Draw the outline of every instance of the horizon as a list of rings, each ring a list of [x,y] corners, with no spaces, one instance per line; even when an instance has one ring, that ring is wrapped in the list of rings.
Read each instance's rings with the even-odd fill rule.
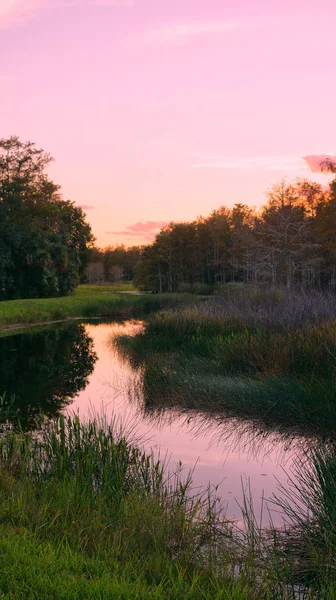
[[[335,48],[332,16],[336,18],[336,7],[332,2],[308,3],[300,0],[269,3],[259,0],[252,5],[246,0],[226,6],[220,0],[178,1],[133,0],[3,0],[0,9],[0,51],[6,58],[0,69],[2,127],[0,137],[18,136],[36,143],[56,159],[48,171],[65,195],[86,211],[99,247],[121,244],[128,246],[148,243],[166,222],[192,220],[224,205],[231,207],[237,202],[259,207],[264,203],[267,188],[285,178],[289,181],[299,177],[326,183],[329,176],[319,173],[318,165],[322,156],[335,156],[335,131],[329,120],[336,100],[336,85],[331,57]]]

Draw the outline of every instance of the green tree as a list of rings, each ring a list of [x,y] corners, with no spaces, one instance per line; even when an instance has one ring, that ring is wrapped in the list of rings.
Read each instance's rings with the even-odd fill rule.
[[[72,202],[62,198],[59,186],[50,180],[45,171],[52,159],[50,155],[39,149],[32,142],[22,142],[16,137],[0,140],[0,299],[7,299],[23,297],[40,297],[63,295],[74,289],[87,265],[89,249],[94,239],[89,225],[86,221],[84,212]]]

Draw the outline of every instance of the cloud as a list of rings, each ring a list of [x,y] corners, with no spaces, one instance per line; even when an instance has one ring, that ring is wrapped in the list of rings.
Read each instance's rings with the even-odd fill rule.
[[[141,221],[127,227],[127,230],[136,233],[146,233],[150,231],[163,229],[162,228],[167,225],[167,222],[159,221]]]
[[[150,44],[177,44],[186,41],[191,38],[218,33],[224,33],[239,30],[245,27],[243,25],[239,20],[228,20],[226,21],[219,21],[199,23],[188,23],[169,26],[164,26],[147,33],[145,37],[145,41]]]
[[[247,170],[251,169],[255,170],[284,171],[290,171],[305,170],[307,167],[303,158],[291,155],[269,156],[237,156],[215,155],[193,155],[199,159],[191,166],[194,168],[204,168],[234,170]]]
[[[126,237],[140,237],[146,240],[152,240],[159,231],[169,223],[162,221],[140,221],[132,225],[128,226],[123,230],[119,231],[106,231],[105,233],[109,235],[114,235]]]
[[[134,0],[0,0],[0,28],[7,28],[22,24],[43,10],[50,9],[60,9],[64,8],[92,6],[93,7],[114,7],[131,8],[134,4]]]
[[[93,205],[79,204],[81,205],[77,205],[84,210],[91,210],[95,208]]]
[[[311,171],[314,173],[321,173],[322,171],[321,167],[321,163],[327,159],[329,159],[331,162],[336,163],[336,155],[332,154],[330,154],[308,155],[303,157],[303,159],[306,163]]]

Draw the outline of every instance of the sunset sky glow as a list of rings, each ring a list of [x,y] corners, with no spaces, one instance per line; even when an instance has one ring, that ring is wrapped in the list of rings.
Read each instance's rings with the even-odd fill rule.
[[[55,160],[49,173],[62,187],[65,197],[72,199],[86,211],[99,245],[148,243],[163,225],[171,220],[191,220],[223,205],[231,206],[238,201],[257,206],[264,202],[266,189],[283,178],[305,177],[325,183],[328,177],[316,172],[320,155],[336,156],[336,123],[334,111],[336,105],[335,36],[336,0],[230,0],[0,0],[0,137],[17,135],[24,140],[30,139],[51,153]]]

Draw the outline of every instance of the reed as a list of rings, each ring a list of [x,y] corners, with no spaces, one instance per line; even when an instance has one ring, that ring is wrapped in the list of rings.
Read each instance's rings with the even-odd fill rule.
[[[75,417],[45,422],[40,434],[6,433],[0,438],[0,546],[2,558],[0,566],[0,588],[5,597],[14,598],[134,598],[246,599],[252,597],[248,594],[247,577],[241,576],[237,581],[232,577],[233,545],[230,525],[215,509],[216,500],[207,495],[192,497],[190,475],[183,477],[179,468],[170,474],[164,464],[145,454],[137,444],[130,442],[116,421],[110,425],[96,420],[84,425]],[[219,538],[228,542],[219,550]]]
[[[264,530],[254,511],[252,496],[245,493],[242,508],[246,526],[240,531],[222,515],[217,497],[206,492],[193,496],[191,475],[183,476],[180,466],[169,474],[168,466],[143,452],[135,430],[126,433],[115,421],[109,424],[95,419],[83,425],[76,417],[46,421],[39,434],[3,433],[0,440],[0,588],[4,597],[16,600],[35,598],[63,598],[67,600],[106,598],[172,600],[287,600],[291,598],[332,600],[335,587],[335,465],[334,450],[313,453],[304,464],[298,464],[302,483],[273,501],[291,521],[286,530]]]
[[[133,337],[122,337],[113,341],[121,352],[135,367],[143,369],[143,390],[146,408],[150,410],[167,406],[221,413],[242,418],[259,420],[268,425],[283,429],[291,428],[306,434],[335,438],[336,423],[336,296],[317,292],[307,295],[303,292],[289,292],[282,290],[262,290],[248,288],[223,296],[209,299],[197,305],[162,311],[151,316],[144,331]]]

